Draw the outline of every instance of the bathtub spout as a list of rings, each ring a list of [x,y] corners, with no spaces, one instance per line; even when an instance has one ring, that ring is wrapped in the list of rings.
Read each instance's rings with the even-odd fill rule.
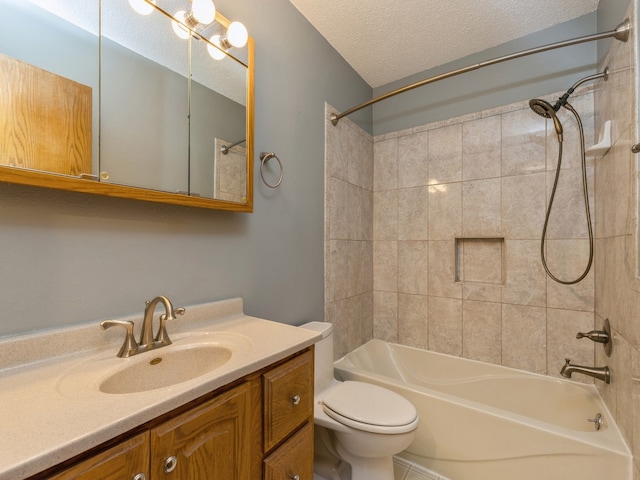
[[[608,384],[610,383],[610,370],[608,366],[600,367],[589,367],[577,365],[573,365],[570,363],[570,359],[566,358],[563,366],[560,371],[561,375],[567,378],[571,378],[572,373],[576,372],[584,374],[603,381]]]

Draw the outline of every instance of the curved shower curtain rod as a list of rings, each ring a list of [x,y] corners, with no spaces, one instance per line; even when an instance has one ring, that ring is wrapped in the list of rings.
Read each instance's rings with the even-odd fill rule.
[[[425,85],[484,67],[510,60],[555,49],[566,47],[588,42],[595,41],[612,37],[618,40],[625,42],[628,40],[631,28],[630,20],[626,19],[613,30],[597,34],[590,35],[546,45],[507,55],[475,64],[431,77],[426,79],[392,91],[370,100],[341,113],[333,113],[330,118],[333,125],[337,125],[340,119],[369,106],[391,97]]]

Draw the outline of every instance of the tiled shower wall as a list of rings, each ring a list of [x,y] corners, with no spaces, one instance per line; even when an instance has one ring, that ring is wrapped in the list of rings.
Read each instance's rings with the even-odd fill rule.
[[[327,122],[327,194],[326,319],[348,335],[335,338],[337,356],[373,337],[474,359],[556,375],[567,356],[577,363],[593,363],[593,344],[574,340],[576,332],[593,329],[594,271],[576,286],[563,286],[547,279],[540,260],[540,238],[557,160],[557,144],[554,127],[528,109],[528,101],[374,138],[373,146],[373,170],[363,169],[373,191],[373,210],[361,207],[367,183],[349,177],[350,161],[365,167],[367,160],[363,153],[372,139],[344,118],[335,128]],[[577,278],[586,266],[589,251],[582,193],[578,133],[574,120],[563,113],[564,151],[560,180],[548,229],[548,267],[562,279]],[[589,87],[573,95],[572,103],[583,119],[588,146],[593,143],[593,91]],[[593,161],[589,161],[588,185],[593,192]],[[359,225],[372,215],[372,230]],[[348,230],[364,231],[364,242]],[[371,284],[360,275],[371,269]],[[351,318],[357,318],[354,328],[350,328]],[[371,317],[374,331],[368,330]]]
[[[372,338],[373,333],[373,138],[350,121],[342,121],[335,127],[329,122],[329,115],[336,110],[327,105],[325,128],[325,320],[334,324],[334,353],[337,358]]]
[[[556,376],[566,357],[589,364],[593,363],[593,344],[575,341],[575,333],[593,328],[594,272],[576,286],[563,286],[547,278],[540,259],[540,238],[557,162],[557,142],[554,127],[529,109],[528,102],[524,102],[378,137],[374,144],[374,203],[373,240],[374,337],[441,352]],[[575,121],[563,112],[564,148],[561,174],[548,229],[547,254],[549,269],[562,279],[576,278],[584,270],[589,258],[588,233],[581,187],[579,136]],[[573,96],[572,103],[583,119],[588,146],[593,143],[593,91],[589,89]],[[593,192],[593,163],[588,167],[588,185]]]
[[[615,42],[605,62],[612,71],[608,81],[600,84],[595,92],[596,118],[597,129],[607,120],[611,120],[613,147],[602,157],[596,159],[595,181],[596,219],[596,281],[595,296],[596,326],[600,326],[606,317],[610,320],[614,335],[613,353],[608,359],[601,348],[596,348],[596,366],[607,365],[611,368],[612,379],[610,385],[596,383],[634,455],[634,480],[640,480],[640,334],[640,281],[638,277],[638,155],[631,153],[631,146],[640,140],[637,124],[638,107],[636,39],[632,37],[627,43]],[[636,27],[631,31],[634,37],[637,24],[637,1],[630,6],[629,17]]]

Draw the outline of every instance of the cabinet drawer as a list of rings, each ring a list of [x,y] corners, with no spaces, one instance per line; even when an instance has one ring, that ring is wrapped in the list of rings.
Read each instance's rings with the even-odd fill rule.
[[[289,480],[293,479],[306,480],[313,480],[313,425],[310,421],[281,446],[272,453],[264,462],[264,480]]]
[[[270,450],[313,415],[313,355],[311,350],[268,372],[263,376],[264,398],[264,446],[265,452]]]

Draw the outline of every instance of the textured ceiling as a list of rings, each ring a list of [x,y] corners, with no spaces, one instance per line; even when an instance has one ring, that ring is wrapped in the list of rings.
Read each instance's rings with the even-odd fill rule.
[[[600,0],[289,0],[365,80],[373,88],[498,45],[595,11]]]

